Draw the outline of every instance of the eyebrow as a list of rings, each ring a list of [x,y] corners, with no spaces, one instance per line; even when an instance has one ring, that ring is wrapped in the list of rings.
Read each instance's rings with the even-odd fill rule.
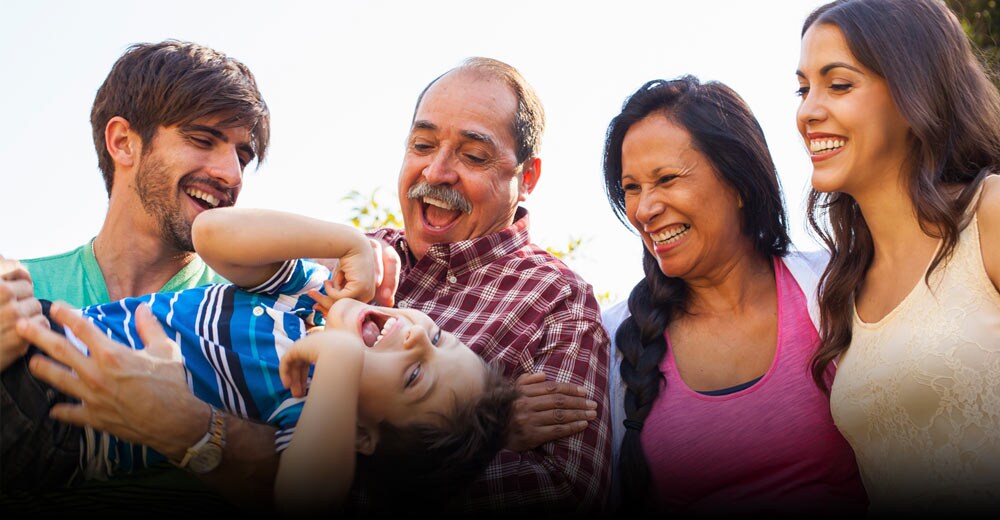
[[[463,130],[459,132],[465,138],[479,142],[495,148],[497,147],[495,140],[493,138],[486,134],[469,130]],[[437,131],[441,129],[438,126],[426,120],[418,120],[413,123],[413,130],[422,130]]]
[[[861,74],[865,74],[861,70],[849,64],[842,62],[833,62],[822,67],[819,72],[821,76],[827,75],[832,69],[839,68],[844,68]],[[806,75],[799,70],[796,70],[796,75],[803,77]]]

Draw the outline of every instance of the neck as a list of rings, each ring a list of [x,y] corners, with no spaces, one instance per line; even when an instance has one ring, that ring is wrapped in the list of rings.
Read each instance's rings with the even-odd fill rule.
[[[903,188],[889,190],[884,190],[856,199],[872,237],[875,261],[893,264],[908,261],[925,249],[936,247],[939,239],[927,234],[922,227],[911,199]]]
[[[774,277],[772,259],[762,257],[754,251],[746,251],[744,254],[714,271],[711,275],[687,282],[691,293],[689,309],[693,314],[705,314],[736,316],[744,314],[760,300],[759,295],[773,290]]]
[[[108,214],[101,229],[93,243],[94,252],[104,278],[111,300],[158,292],[178,272],[197,257],[193,252],[182,251],[163,242],[155,225],[150,226],[147,218],[142,222],[136,222],[134,211],[126,213],[110,203]]]

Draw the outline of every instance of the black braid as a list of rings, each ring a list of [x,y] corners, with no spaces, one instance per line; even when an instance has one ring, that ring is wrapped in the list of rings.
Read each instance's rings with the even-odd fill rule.
[[[641,428],[659,394],[661,382],[665,381],[659,366],[667,351],[667,346],[664,334],[673,316],[679,311],[683,312],[688,290],[686,285],[679,279],[669,278],[662,273],[655,258],[643,247],[643,265],[646,278],[639,282],[631,292],[628,305],[631,315],[619,327],[616,334],[616,345],[623,355],[620,371],[622,379],[626,386],[624,405],[626,420],[637,421],[632,427],[626,428],[622,444],[619,464],[622,477],[622,507],[625,512],[638,512],[647,508],[650,476],[646,457],[640,442]]]

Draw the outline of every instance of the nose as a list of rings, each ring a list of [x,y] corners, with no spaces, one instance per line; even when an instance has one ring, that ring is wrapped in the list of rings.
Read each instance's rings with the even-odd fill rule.
[[[454,166],[454,157],[447,149],[442,148],[431,157],[429,163],[422,171],[423,176],[429,184],[436,185],[446,184],[449,185],[454,184],[458,181],[458,176]]]
[[[207,173],[227,187],[235,187],[240,185],[242,180],[243,168],[240,158],[235,146],[222,146],[212,157],[210,163],[207,168]]]
[[[811,92],[810,95],[803,97],[796,114],[799,126],[804,130],[808,125],[824,120],[827,115],[821,93],[817,92]]]
[[[403,345],[404,350],[410,351],[415,354],[423,356],[434,355],[435,348],[431,343],[430,338],[426,329],[418,325],[411,325],[406,334]]]
[[[639,195],[639,203],[638,203],[635,216],[636,220],[643,224],[648,224],[653,221],[656,217],[663,213],[665,205],[661,198],[652,193],[644,192]]]

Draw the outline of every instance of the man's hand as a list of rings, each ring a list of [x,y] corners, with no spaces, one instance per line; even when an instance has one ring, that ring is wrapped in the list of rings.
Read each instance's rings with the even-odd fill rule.
[[[544,373],[539,372],[520,376],[517,381],[521,396],[514,404],[514,411],[506,448],[515,451],[528,451],[548,442],[580,432],[586,429],[589,420],[596,418],[597,403],[586,398],[586,389],[575,384],[547,381]]]
[[[203,435],[210,416],[210,408],[194,396],[188,387],[178,345],[168,338],[157,320],[145,304],[136,311],[136,324],[145,349],[134,350],[109,338],[77,312],[63,303],[54,303],[49,311],[53,320],[62,324],[86,345],[90,352],[89,356],[81,352],[65,337],[34,321],[23,319],[17,322],[17,332],[52,358],[37,355],[30,358],[29,367],[34,375],[59,390],[80,400],[79,404],[55,404],[50,412],[51,416],[60,421],[105,431],[128,441],[146,445],[169,457],[178,459]]]
[[[399,285],[399,279],[402,262],[397,252],[387,243],[380,240],[369,239],[376,255],[376,268],[380,270],[376,277],[376,285],[375,304],[393,308],[396,291]]]
[[[41,304],[33,295],[33,284],[29,272],[17,261],[4,258],[0,255],[0,371],[4,370],[12,363],[27,353],[28,341],[20,336],[16,330],[16,325],[19,320],[24,319],[35,322],[43,326],[47,326],[47,321],[41,312]]]

